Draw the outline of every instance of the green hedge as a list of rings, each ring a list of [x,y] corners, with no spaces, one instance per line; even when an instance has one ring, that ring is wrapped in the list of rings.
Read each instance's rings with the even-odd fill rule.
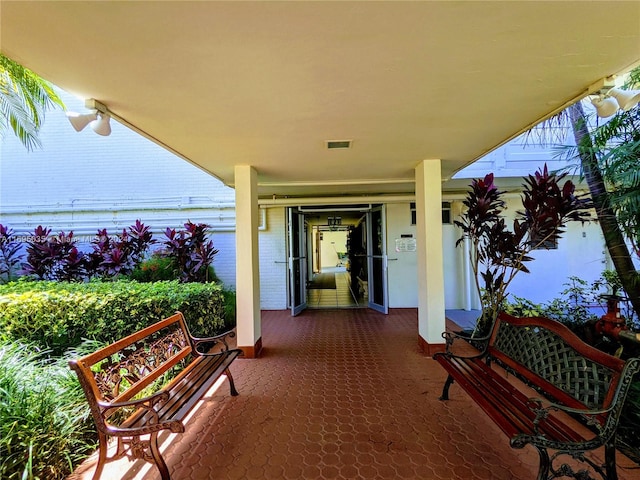
[[[182,311],[194,336],[209,336],[221,331],[224,326],[224,297],[221,285],[210,283],[180,283],[176,281],[141,283],[125,280],[110,282],[71,283],[39,281],[35,282],[21,281],[0,285],[0,339],[28,341],[56,356],[77,345],[85,338],[111,343],[144,327],[154,323],[178,311]]]

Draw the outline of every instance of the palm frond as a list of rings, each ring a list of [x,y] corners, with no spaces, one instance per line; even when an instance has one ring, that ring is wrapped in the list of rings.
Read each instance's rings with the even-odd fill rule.
[[[4,133],[8,128],[11,128],[20,141],[30,150],[36,146],[40,146],[40,142],[38,138],[38,128],[31,121],[31,117],[22,100],[15,90],[5,90],[3,87],[0,91],[0,133]],[[5,76],[0,74],[0,78]]]
[[[4,134],[9,126],[29,151],[40,144],[38,137],[39,130],[44,121],[46,110],[57,106],[64,109],[64,104],[54,90],[53,86],[33,72],[0,53],[0,134]]]

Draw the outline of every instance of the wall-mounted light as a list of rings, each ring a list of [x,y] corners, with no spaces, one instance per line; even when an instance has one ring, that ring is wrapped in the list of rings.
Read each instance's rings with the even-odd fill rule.
[[[597,98],[591,99],[591,101],[596,110],[597,116],[604,118],[614,115],[619,110],[627,111],[633,108],[640,103],[640,90],[624,90],[617,88],[612,88],[604,94],[599,95]]]
[[[106,106],[94,99],[89,99],[85,101],[85,107],[95,111],[85,114],[80,114],[73,112],[68,112],[67,116],[74,129],[78,132],[82,130],[89,124],[93,130],[100,135],[107,136],[111,133],[110,120],[110,115]]]

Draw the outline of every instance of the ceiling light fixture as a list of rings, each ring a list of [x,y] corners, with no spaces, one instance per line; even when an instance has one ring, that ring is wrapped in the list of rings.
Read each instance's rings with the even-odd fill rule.
[[[92,129],[98,134],[103,136],[107,136],[111,133],[110,120],[110,114],[107,107],[103,104],[94,99],[87,99],[84,106],[95,111],[85,114],[80,114],[73,112],[68,112],[67,116],[74,129],[79,132],[83,130],[87,125],[91,125]]]
[[[617,88],[611,88],[611,89],[595,98],[591,99],[592,104],[595,108],[598,116],[604,118],[614,115],[618,110],[627,111],[633,108],[640,103],[640,90],[624,90]]]

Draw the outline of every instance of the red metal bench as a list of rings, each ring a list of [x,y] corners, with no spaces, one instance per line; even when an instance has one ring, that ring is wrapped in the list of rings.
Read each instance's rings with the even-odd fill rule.
[[[101,474],[105,463],[127,455],[133,458],[140,458],[156,464],[163,480],[170,480],[169,470],[159,451],[158,442],[158,433],[165,430],[177,433],[184,433],[184,420],[187,415],[221,375],[225,374],[229,382],[231,395],[238,395],[229,368],[234,359],[242,353],[240,349],[229,349],[226,339],[235,336],[234,331],[210,338],[195,338],[191,336],[182,314],[178,312],[172,316],[82,358],[70,361],[69,365],[76,373],[82,386],[98,431],[99,443],[99,459],[93,479],[97,480]],[[165,374],[175,368],[183,368],[177,376],[155,393],[149,394],[148,389]],[[107,444],[110,437],[117,437],[117,450],[111,457],[107,457]]]
[[[634,375],[640,368],[640,359],[635,358],[625,362],[585,344],[563,324],[546,318],[517,318],[501,312],[495,323],[489,337],[474,340],[485,344],[481,352],[469,346],[468,338],[448,331],[443,334],[447,347],[446,352],[435,354],[433,358],[441,364],[448,373],[441,398],[448,401],[450,385],[455,382],[476,402],[508,437],[513,448],[521,448],[529,444],[536,448],[540,457],[538,480],[569,476],[582,479],[590,478],[589,470],[607,480],[616,480],[615,435],[623,405]],[[541,398],[533,398],[512,382],[506,373],[512,374],[539,393]],[[558,460],[564,454],[582,462],[587,470],[574,472],[571,466]],[[598,464],[590,457],[583,454],[604,446],[604,464]],[[453,351],[463,338],[462,353]],[[551,457],[548,450],[554,451]]]

